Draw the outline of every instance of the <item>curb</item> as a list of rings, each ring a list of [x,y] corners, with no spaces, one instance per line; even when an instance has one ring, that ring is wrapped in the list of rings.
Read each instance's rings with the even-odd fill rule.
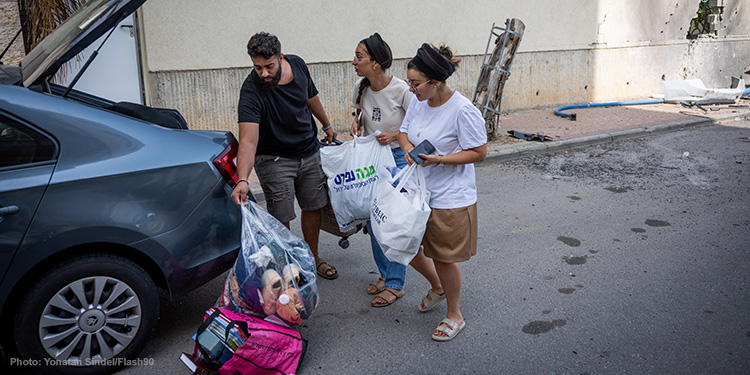
[[[738,118],[744,118],[750,116],[750,111],[744,111],[739,113],[711,118],[702,117],[654,126],[644,126],[630,129],[618,130],[591,135],[585,135],[562,140],[544,143],[540,142],[524,142],[492,147],[488,149],[485,161],[477,164],[488,162],[508,161],[526,157],[562,152],[573,149],[603,144],[614,143],[620,141],[646,137],[683,130],[687,128],[697,128],[715,125],[720,122]],[[259,185],[251,186],[251,193],[258,204],[265,203],[265,197],[262,189]]]
[[[544,143],[538,142],[527,142],[493,147],[489,148],[484,162],[508,161],[520,158],[566,151],[571,149],[603,144],[613,143],[619,141],[647,137],[682,130],[688,128],[696,128],[715,125],[719,122],[750,115],[750,111],[723,116],[718,116],[714,118],[703,118],[691,119],[667,124],[606,132],[599,134],[581,136],[563,140]]]

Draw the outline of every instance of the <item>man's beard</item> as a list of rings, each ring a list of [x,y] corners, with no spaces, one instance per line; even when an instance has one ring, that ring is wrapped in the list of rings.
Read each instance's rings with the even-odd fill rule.
[[[279,60],[279,68],[277,72],[274,76],[272,76],[270,81],[267,81],[263,79],[260,80],[261,86],[266,89],[272,89],[276,87],[280,81],[281,75],[281,63]]]

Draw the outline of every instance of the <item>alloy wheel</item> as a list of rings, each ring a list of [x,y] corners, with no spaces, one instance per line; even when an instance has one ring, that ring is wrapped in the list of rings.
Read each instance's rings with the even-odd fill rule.
[[[142,306],[136,293],[129,285],[113,277],[96,276],[76,280],[62,288],[49,300],[44,309],[39,322],[39,337],[44,349],[53,360],[76,366],[87,366],[94,365],[115,357],[133,341],[141,324],[142,314]]]

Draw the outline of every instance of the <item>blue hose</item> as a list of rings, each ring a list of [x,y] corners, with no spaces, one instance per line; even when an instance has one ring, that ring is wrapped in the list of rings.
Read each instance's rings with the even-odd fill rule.
[[[570,118],[572,121],[576,121],[576,113],[569,114],[560,111],[577,108],[598,107],[618,106],[629,105],[653,104],[664,103],[664,99],[650,99],[648,100],[625,101],[619,102],[598,103],[588,104],[570,105],[557,108],[554,112],[558,116]]]
[[[614,102],[602,103],[586,104],[572,105],[560,107],[555,109],[554,113],[558,116],[570,118],[574,122],[576,119],[576,114],[574,113],[570,114],[561,112],[562,111],[570,109],[579,108],[611,106],[636,105],[647,104],[653,104],[664,103],[664,99],[650,99],[648,100],[638,100],[634,101]],[[750,88],[748,88],[743,91],[742,96],[750,94]]]

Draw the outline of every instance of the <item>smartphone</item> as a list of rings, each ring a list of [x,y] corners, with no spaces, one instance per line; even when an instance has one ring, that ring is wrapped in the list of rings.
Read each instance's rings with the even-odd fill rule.
[[[434,146],[427,140],[425,140],[422,142],[412,150],[409,153],[410,157],[418,164],[422,164],[423,160],[418,154],[423,154],[428,155],[434,153],[436,150]]]

